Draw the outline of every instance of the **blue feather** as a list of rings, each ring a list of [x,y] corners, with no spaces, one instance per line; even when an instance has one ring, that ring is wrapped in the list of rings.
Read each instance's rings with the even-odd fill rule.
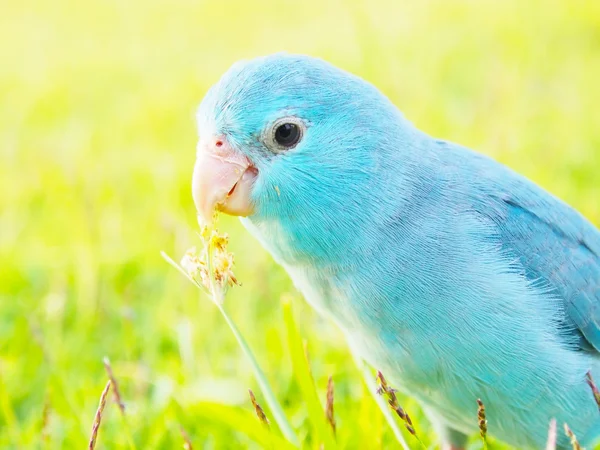
[[[368,83],[321,60],[302,56],[279,54],[236,64],[209,92],[198,110],[199,133],[221,133],[259,169],[252,195],[255,213],[242,222],[286,270],[309,302],[323,314],[333,319],[373,365],[390,374],[395,384],[420,401],[444,440],[459,446],[477,428],[475,399],[481,398],[486,406],[491,434],[519,448],[542,448],[550,419],[568,423],[585,445],[600,436],[600,416],[585,380],[586,372],[600,373],[600,232],[575,210],[507,167],[458,145],[435,139],[416,129],[381,92]],[[275,120],[292,115],[307,125],[301,143],[287,152],[273,152],[263,139]],[[561,435],[558,448],[567,448],[569,442]]]

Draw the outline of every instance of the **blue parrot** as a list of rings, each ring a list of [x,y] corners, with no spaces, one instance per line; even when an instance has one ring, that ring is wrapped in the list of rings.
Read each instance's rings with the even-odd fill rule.
[[[600,435],[600,414],[586,380],[587,372],[600,374],[600,232],[578,212],[521,175],[490,158],[453,143],[431,137],[413,126],[378,88],[322,60],[306,56],[277,54],[234,64],[207,93],[197,112],[199,136],[193,179],[193,195],[198,214],[208,220],[216,209],[236,216],[285,269],[311,306],[336,322],[364,358],[389,376],[395,385],[419,401],[439,435],[444,448],[463,449],[468,435],[478,430],[476,398],[485,403],[490,434],[518,448],[543,448],[551,419],[568,423],[583,445],[591,445]],[[559,436],[558,449],[568,448],[566,436]]]

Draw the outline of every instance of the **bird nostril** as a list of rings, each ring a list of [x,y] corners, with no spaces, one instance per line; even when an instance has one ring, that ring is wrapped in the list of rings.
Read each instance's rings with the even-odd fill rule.
[[[222,147],[223,145],[223,141],[221,140],[217,140],[215,143],[216,147]]]

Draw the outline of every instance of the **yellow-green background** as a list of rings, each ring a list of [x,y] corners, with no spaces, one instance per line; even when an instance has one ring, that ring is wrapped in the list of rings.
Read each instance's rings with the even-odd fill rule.
[[[179,423],[187,429],[196,449],[255,447],[244,435],[206,413],[202,402],[218,402],[251,411],[245,388],[257,388],[250,369],[214,306],[159,257],[160,249],[179,259],[186,248],[197,243],[195,217],[189,186],[194,154],[194,110],[206,90],[236,60],[281,50],[318,55],[377,84],[421,129],[493,155],[577,207],[597,225],[600,219],[600,1],[392,1],[225,1],[7,0],[0,10],[0,448],[85,448],[97,402],[106,378],[101,357],[110,356],[128,408],[130,430],[138,448],[180,448]],[[280,295],[294,291],[285,274],[234,220],[227,219],[220,226],[230,233],[242,286],[227,299],[227,307],[250,343],[301,437],[307,432],[305,407],[292,377],[281,316]],[[338,331],[318,318],[295,293],[298,324],[308,342],[315,379],[323,394],[328,374],[335,378],[339,441],[345,448],[396,448],[391,434],[361,382]],[[97,448],[125,448],[125,434],[115,404],[108,405]],[[402,400],[417,419],[417,428],[427,443],[433,439],[415,404]]]

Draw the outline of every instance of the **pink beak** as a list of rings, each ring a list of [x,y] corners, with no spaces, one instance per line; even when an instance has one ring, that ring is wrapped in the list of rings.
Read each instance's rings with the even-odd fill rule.
[[[231,215],[246,216],[251,215],[254,210],[250,195],[252,186],[257,175],[257,171],[248,158],[232,148],[224,137],[216,137],[198,144],[196,161],[193,174],[192,187],[193,198],[196,206],[199,222],[210,225],[215,209]]]

